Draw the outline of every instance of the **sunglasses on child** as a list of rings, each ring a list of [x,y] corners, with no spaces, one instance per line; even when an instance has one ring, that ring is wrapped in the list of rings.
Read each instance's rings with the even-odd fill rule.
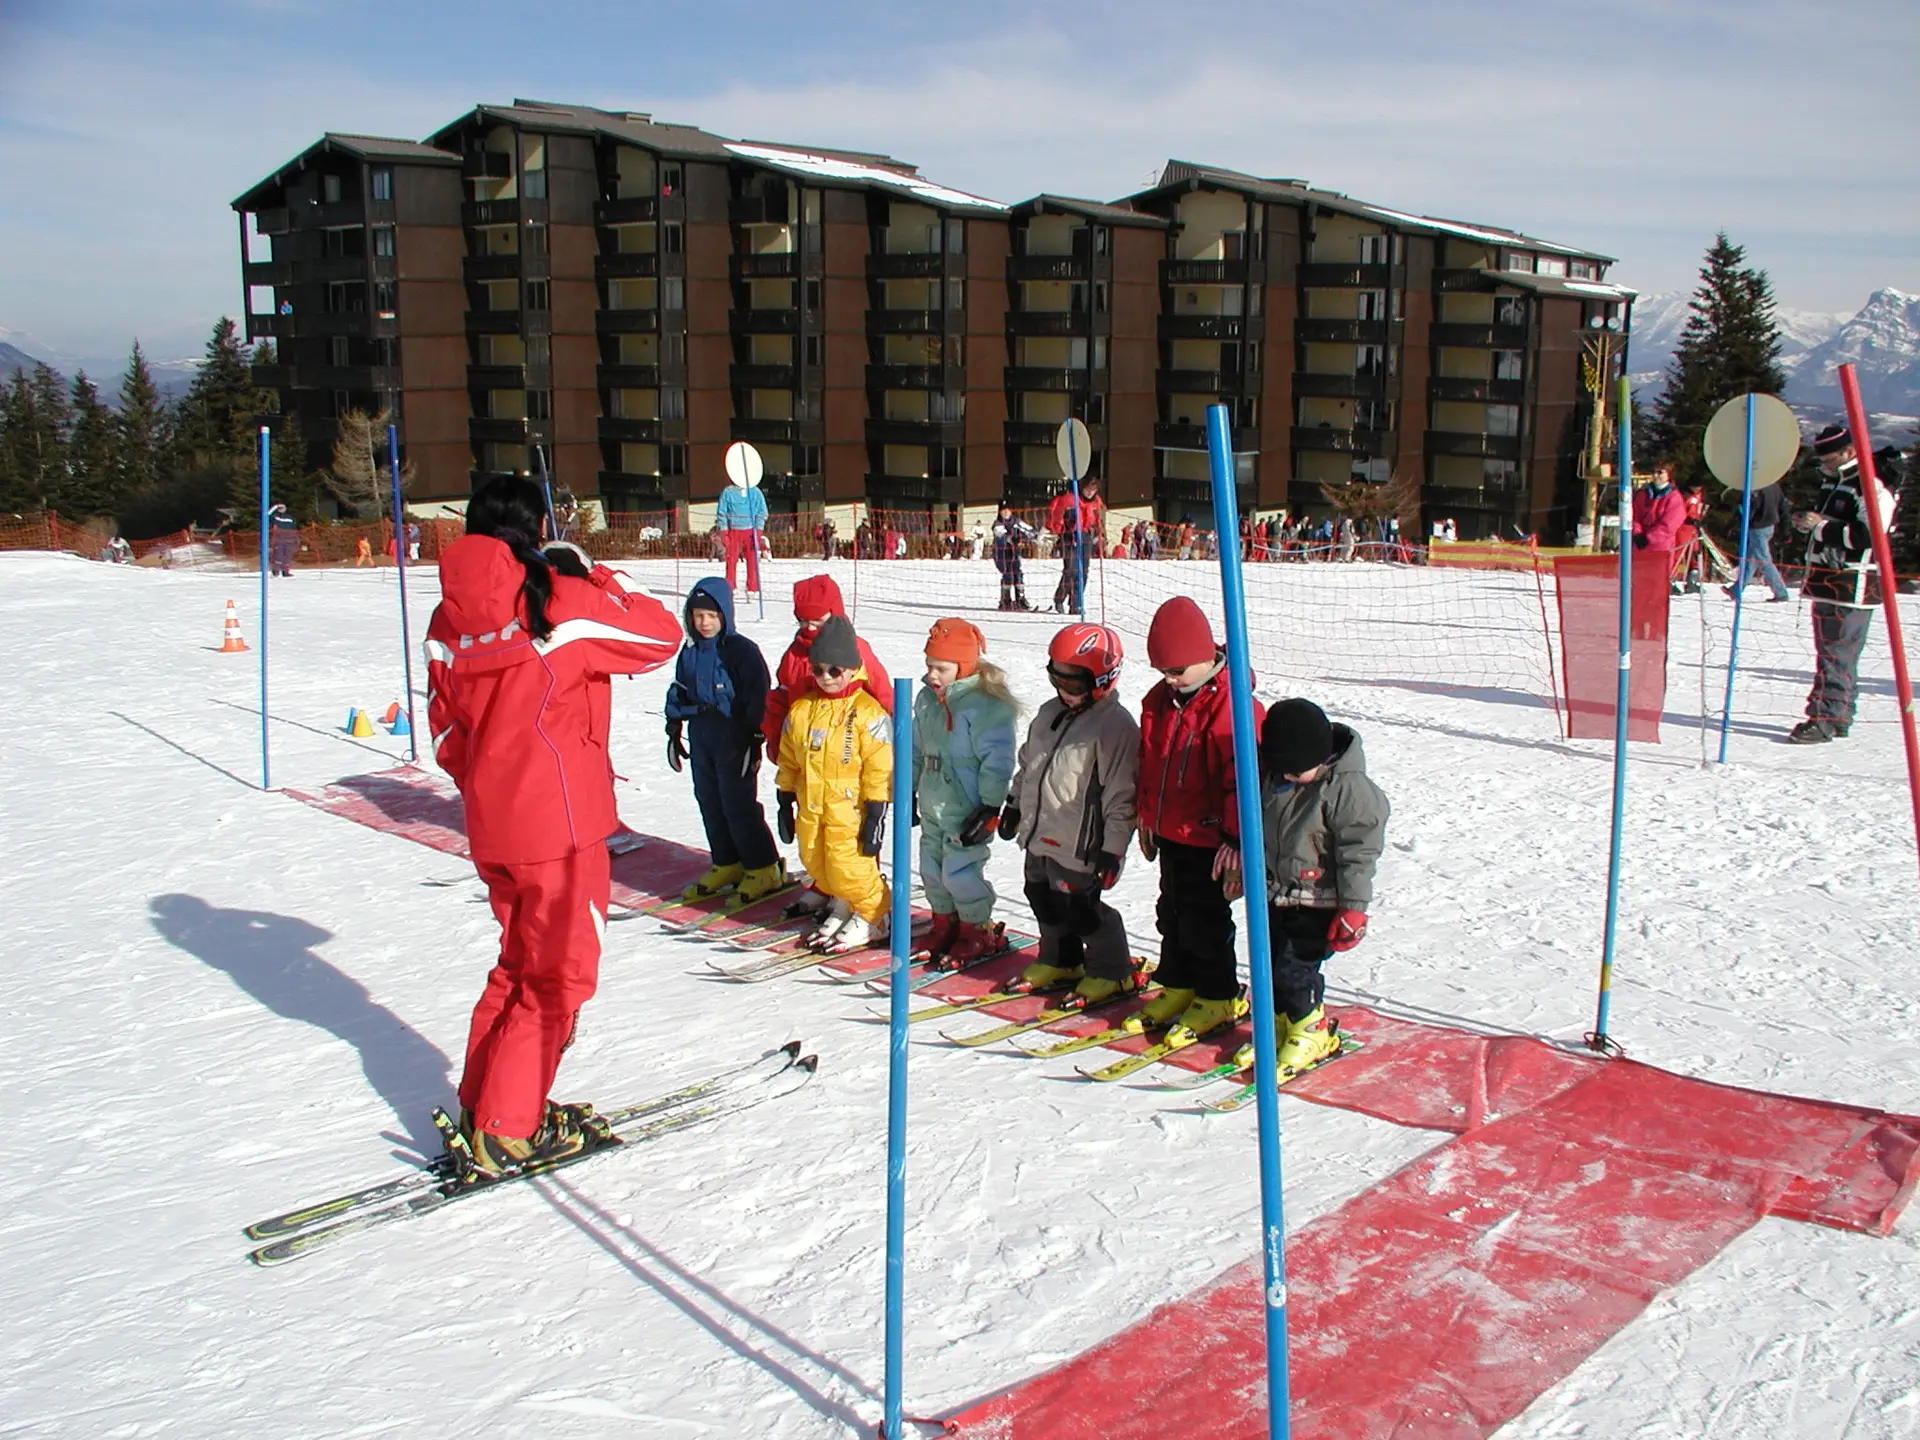
[[[1050,681],[1056,689],[1068,695],[1079,696],[1089,694],[1094,687],[1094,678],[1090,672],[1080,667],[1059,667],[1050,662],[1045,669]]]
[[[838,679],[851,673],[851,668],[833,665],[813,664],[809,668],[815,677],[832,680]]]

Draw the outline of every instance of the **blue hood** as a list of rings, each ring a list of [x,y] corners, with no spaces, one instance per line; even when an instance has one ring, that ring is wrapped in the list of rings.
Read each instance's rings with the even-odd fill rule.
[[[699,608],[717,609],[722,618],[722,628],[717,640],[735,633],[733,598],[730,588],[724,578],[712,575],[701,580],[689,591],[683,610],[683,623],[690,639],[699,640],[691,625],[691,613],[697,601],[705,601]]]

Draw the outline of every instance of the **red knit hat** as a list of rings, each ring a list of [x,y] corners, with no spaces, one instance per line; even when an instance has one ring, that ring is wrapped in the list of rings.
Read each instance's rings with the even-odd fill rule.
[[[982,631],[964,619],[950,617],[936,620],[931,628],[925,650],[927,659],[955,663],[960,678],[974,673],[986,645]]]
[[[823,574],[804,578],[795,584],[793,595],[793,608],[795,619],[803,623],[823,620],[831,615],[845,615],[845,607],[842,594],[835,580],[829,575]]]
[[[1195,600],[1179,594],[1165,602],[1157,611],[1150,625],[1147,642],[1149,662],[1156,669],[1167,670],[1213,661],[1218,650],[1209,622]]]

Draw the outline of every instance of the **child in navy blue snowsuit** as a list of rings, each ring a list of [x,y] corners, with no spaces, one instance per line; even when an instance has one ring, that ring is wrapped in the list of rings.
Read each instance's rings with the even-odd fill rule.
[[[760,729],[769,688],[769,671],[759,647],[734,629],[732,594],[724,579],[709,576],[692,587],[684,607],[688,639],[679,654],[675,679],[666,696],[668,759],[675,772],[691,759],[695,792],[709,844],[712,867],[683,893],[688,900],[706,899],[731,890],[735,909],[782,887],[786,878],[756,790],[764,740]]]

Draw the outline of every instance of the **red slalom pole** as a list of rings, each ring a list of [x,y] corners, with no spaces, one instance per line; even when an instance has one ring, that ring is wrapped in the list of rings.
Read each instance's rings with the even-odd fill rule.
[[[1880,490],[1874,468],[1870,437],[1854,364],[1848,363],[1838,366],[1838,376],[1855,449],[1863,502],[1868,514],[1873,549],[1881,577],[1883,601],[1894,671],[1915,825],[1917,855],[1920,855],[1920,735],[1916,734],[1914,701],[1897,602],[1897,585],[1886,524],[1891,519],[1880,514]]]

